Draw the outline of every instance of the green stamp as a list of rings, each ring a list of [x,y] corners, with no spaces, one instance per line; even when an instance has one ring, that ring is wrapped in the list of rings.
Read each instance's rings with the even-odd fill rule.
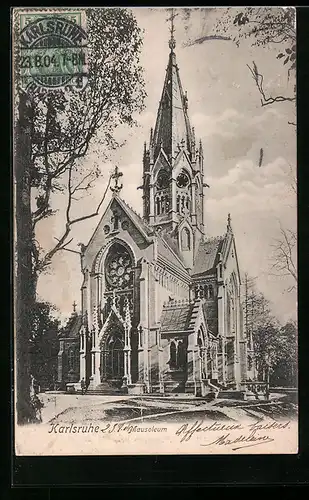
[[[19,51],[18,71],[22,87],[28,91],[38,88],[53,89],[70,86],[79,89],[83,89],[87,82],[87,34],[82,24],[82,12],[73,12],[30,13],[20,14]]]

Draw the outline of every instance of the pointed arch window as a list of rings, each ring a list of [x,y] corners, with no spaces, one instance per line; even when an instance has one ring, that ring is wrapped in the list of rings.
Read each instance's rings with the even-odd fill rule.
[[[156,214],[159,215],[160,215],[160,199],[158,196],[156,199]]]
[[[190,250],[191,248],[191,237],[189,229],[185,227],[185,228],[182,229],[181,236],[181,246],[182,250]]]
[[[169,360],[170,369],[176,369],[177,367],[177,352],[176,345],[174,341],[172,341],[170,345],[170,362]]]
[[[105,268],[105,275],[107,283],[109,288],[124,289],[130,288],[132,286],[133,276],[133,262],[131,256],[126,248],[122,245],[118,243],[114,243],[110,248],[106,259]]]
[[[181,340],[178,344],[177,349],[177,368],[182,370],[183,369],[185,368],[186,355],[185,350],[184,342],[182,341]]]
[[[156,185],[158,190],[160,190],[167,189],[169,186],[169,176],[168,172],[162,169],[161,169],[158,174]]]
[[[170,370],[184,370],[186,365],[186,349],[183,341],[182,340],[176,341],[172,340],[170,344],[170,358],[169,362]]]
[[[75,345],[75,347],[70,347],[68,353],[68,367],[69,371],[75,371],[78,369],[79,359],[79,354],[78,349]]]

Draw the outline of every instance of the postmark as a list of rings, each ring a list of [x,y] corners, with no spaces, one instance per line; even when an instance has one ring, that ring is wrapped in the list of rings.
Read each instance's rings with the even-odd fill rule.
[[[84,88],[87,82],[87,36],[84,12],[57,11],[53,12],[19,13],[19,30],[18,43],[19,55],[17,65],[17,71],[22,89],[29,91],[41,88],[48,90],[53,90],[69,86],[80,90]]]

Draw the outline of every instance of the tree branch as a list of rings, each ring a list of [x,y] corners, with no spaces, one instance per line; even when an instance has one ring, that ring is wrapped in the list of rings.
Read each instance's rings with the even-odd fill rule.
[[[72,239],[66,242],[66,241],[71,231],[72,226],[77,223],[87,220],[94,217],[98,215],[101,207],[104,201],[110,185],[111,180],[111,176],[110,176],[104,193],[102,198],[99,203],[96,209],[93,213],[71,220],[70,216],[70,212],[72,204],[71,181],[71,168],[69,172],[68,185],[68,201],[66,211],[66,224],[65,229],[61,237],[57,240],[57,244],[50,250],[46,254],[43,259],[41,263],[41,270],[42,270],[49,266],[52,258],[57,252],[63,250],[68,250],[65,246],[69,244],[74,240]]]
[[[288,97],[280,95],[280,96],[273,97],[271,96],[267,97],[264,90],[263,85],[263,77],[264,76],[259,73],[255,62],[253,60],[253,65],[252,69],[247,63],[247,66],[249,69],[258,89],[262,97],[261,100],[261,105],[264,106],[270,105],[275,103],[276,102],[292,102],[296,100],[296,97]]]
[[[271,259],[273,263],[272,264],[271,269],[274,269],[279,274],[269,273],[276,276],[291,276],[297,284],[297,269],[294,260],[293,250],[295,247],[297,240],[295,231],[289,230],[285,230],[280,224],[280,232],[282,236],[281,239],[275,239],[273,245],[270,245],[274,248],[273,254]]]

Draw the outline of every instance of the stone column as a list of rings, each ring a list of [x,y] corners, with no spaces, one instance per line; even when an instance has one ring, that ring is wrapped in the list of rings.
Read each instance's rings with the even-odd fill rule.
[[[196,204],[196,195],[200,195],[197,192],[197,187],[196,182],[193,181],[191,185],[191,208],[190,213],[191,211],[191,216],[192,224],[195,225],[197,224]]]
[[[240,347],[240,364],[239,362],[240,368],[240,381],[241,383],[246,381],[247,379],[247,344],[246,340],[242,340],[241,339],[239,349]]]
[[[138,382],[141,383],[143,382],[144,364],[144,360],[143,356],[144,352],[143,337],[143,328],[140,324],[137,330],[138,336]]]
[[[123,383],[123,387],[126,387],[127,385],[131,385],[131,349],[130,340],[129,335],[130,337],[130,329],[126,325],[125,330],[125,345],[123,350],[124,352],[124,372]]]
[[[171,196],[172,204],[171,202],[172,218],[172,227],[174,230],[177,224],[177,219],[178,217],[176,209],[176,179],[172,179],[171,184]]]
[[[100,384],[100,349],[98,345],[99,337],[98,319],[99,311],[96,304],[93,309],[93,325],[91,333],[91,356],[92,364],[91,377],[90,382],[91,388],[93,388]]]
[[[150,390],[149,369],[149,354],[148,350],[149,346],[149,263],[143,258],[141,263],[142,267],[142,271],[139,279],[140,283],[140,317],[139,340],[138,354],[139,374],[138,382],[144,384],[148,392]]]
[[[239,385],[243,377],[241,364],[242,354],[246,353],[241,344],[242,339],[241,330],[240,306],[239,288],[235,292],[235,329],[236,351],[236,380]]]
[[[95,348],[91,348],[91,368],[90,387],[92,389],[96,387],[96,386],[100,384],[100,351]],[[94,340],[95,336],[95,334],[93,331],[92,333],[92,337]]]
[[[132,381],[131,374],[131,341],[130,337],[131,331],[131,321],[129,301],[128,298],[125,309],[125,320],[124,331],[125,335],[124,356],[124,368],[123,387],[126,387],[127,385],[131,385]]]
[[[64,341],[62,340],[60,340],[60,348],[58,354],[58,367],[57,365],[58,371],[58,383],[62,383],[63,381],[63,364],[64,346]]]
[[[187,361],[187,380],[185,386],[185,392],[196,394],[197,390],[201,388],[200,375],[200,366],[198,358],[199,356],[198,352],[199,346],[195,342],[195,333],[191,333],[188,338]]]
[[[222,348],[221,352],[222,364],[222,371],[221,376],[222,374],[222,381],[224,385],[226,381],[226,354],[225,343],[225,339],[223,338],[221,338],[221,344]]]
[[[83,283],[81,289],[81,303],[82,319],[83,325],[81,330],[80,347],[80,380],[84,377],[86,381],[86,355],[87,345],[86,332],[89,327],[88,320],[89,316],[88,312],[89,308],[88,299],[89,301],[89,273],[86,269],[84,272],[84,278]]]
[[[152,176],[150,177],[149,190],[149,220],[150,224],[154,222],[155,220],[155,210],[154,191],[154,186],[152,178]]]
[[[213,346],[214,352],[214,377],[212,378],[218,379],[218,343],[216,339],[214,342],[214,348]]]
[[[224,298],[224,285],[219,285],[218,288],[218,297],[217,295],[218,303],[218,334],[222,336],[223,337],[225,332],[224,317],[224,307],[225,303]]]
[[[161,345],[160,338],[160,334],[158,331],[158,358],[159,378],[159,391],[160,393],[164,393],[164,386],[163,367],[163,349]]]
[[[86,381],[86,361],[85,357],[86,351],[86,343],[85,328],[83,325],[80,332],[80,381],[83,377]]]

